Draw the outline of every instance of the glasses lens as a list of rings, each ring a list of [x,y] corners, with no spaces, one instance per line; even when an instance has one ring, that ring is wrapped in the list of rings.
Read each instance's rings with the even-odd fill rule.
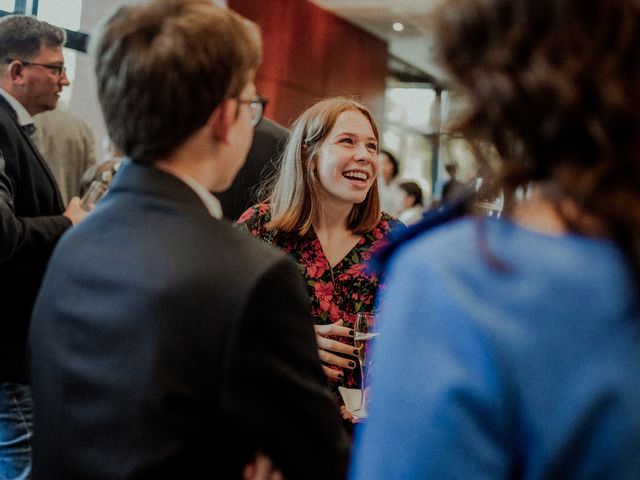
[[[252,120],[251,122],[252,126],[256,126],[260,121],[262,117],[263,113],[263,105],[261,101],[255,101],[250,104],[252,116]]]

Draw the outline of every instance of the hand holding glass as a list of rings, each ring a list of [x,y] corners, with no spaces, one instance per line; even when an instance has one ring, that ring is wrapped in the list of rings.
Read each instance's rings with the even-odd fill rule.
[[[92,183],[87,191],[81,200],[81,204],[82,208],[86,211],[91,211],[97,202],[107,193],[108,189],[108,185],[103,182],[97,180]]]
[[[81,200],[81,206],[86,211],[91,211],[97,202],[108,192],[110,184],[120,164],[116,162],[112,167],[101,172],[100,176],[94,180]]]

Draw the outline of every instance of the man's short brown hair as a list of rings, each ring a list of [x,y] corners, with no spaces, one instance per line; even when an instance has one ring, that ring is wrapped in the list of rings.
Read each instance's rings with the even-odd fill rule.
[[[37,56],[40,52],[42,45],[53,47],[60,47],[64,44],[66,37],[64,30],[34,17],[23,15],[9,15],[0,19],[0,60],[3,64],[9,60],[19,59],[20,60],[31,60]]]
[[[113,142],[135,162],[150,163],[169,154],[204,124],[218,105],[227,98],[237,97],[250,79],[261,59],[261,40],[257,27],[246,19],[228,9],[214,5],[210,0],[152,0],[141,5],[121,7],[102,27],[92,48],[94,54],[99,96],[109,134]]]

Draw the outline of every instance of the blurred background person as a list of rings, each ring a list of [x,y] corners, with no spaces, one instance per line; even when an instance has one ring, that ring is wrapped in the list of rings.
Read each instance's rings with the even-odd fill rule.
[[[398,218],[403,224],[408,225],[416,223],[421,220],[424,210],[422,189],[416,182],[410,181],[406,181],[399,184],[399,188],[403,193],[403,199],[402,208]]]
[[[450,203],[458,200],[468,193],[469,189],[473,189],[473,185],[460,181],[457,176],[458,168],[455,163],[449,163],[444,167],[449,177],[448,179],[444,184],[442,188],[441,203]]]
[[[320,101],[301,114],[294,124],[277,173],[268,189],[263,202],[247,210],[239,220],[239,224],[253,235],[281,248],[295,259],[304,278],[315,324],[320,358],[338,403],[342,404],[337,386],[359,387],[359,376],[353,338],[354,319],[358,312],[371,312],[374,307],[379,281],[378,277],[366,269],[365,262],[385,244],[385,236],[399,222],[380,210],[377,176],[378,172],[378,128],[370,112],[364,105],[349,99],[337,97]]]
[[[217,7],[209,0],[154,0],[121,7],[105,21],[93,44],[98,93],[110,137],[128,158],[119,169],[110,190],[86,221],[59,241],[33,312],[30,341],[35,423],[33,450],[34,479],[104,478],[239,478],[256,452],[263,452],[286,478],[344,478],[349,445],[322,373],[306,293],[294,262],[280,252],[246,236],[223,219],[219,202],[210,192],[227,189],[244,162],[263,109],[254,82],[261,55],[260,33],[255,25],[227,8]]]
[[[220,200],[224,216],[231,220],[236,221],[245,210],[259,201],[257,196],[261,184],[271,177],[277,169],[280,157],[289,133],[288,129],[264,117],[255,128],[252,144],[248,154],[247,160],[234,180],[230,188],[224,192],[216,193],[216,197]]]
[[[400,212],[402,208],[402,202],[403,196],[402,192],[399,188],[399,182],[398,177],[400,165],[398,160],[390,151],[381,149],[378,154],[378,161],[380,172],[378,184],[379,187],[381,206],[382,211],[387,213],[392,216],[397,216]]]
[[[87,123],[73,114],[59,110],[50,110],[34,116],[35,131],[32,137],[34,141],[57,181],[63,201],[67,203],[73,196],[80,196],[81,183],[84,172],[96,163],[96,149],[94,135]]]
[[[628,479],[640,476],[640,102],[640,4],[624,0],[580,0],[448,0],[433,13],[433,49],[447,76],[447,86],[468,100],[469,112],[456,131],[475,141],[491,141],[503,157],[497,184],[507,193],[534,181],[534,191],[499,218],[461,216],[423,224],[422,231],[394,248],[381,305],[381,331],[377,351],[370,416],[357,436],[352,478],[358,480],[425,478],[525,479]]]

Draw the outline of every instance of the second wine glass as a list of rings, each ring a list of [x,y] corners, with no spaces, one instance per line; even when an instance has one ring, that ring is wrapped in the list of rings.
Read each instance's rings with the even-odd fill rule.
[[[361,380],[361,391],[360,406],[351,413],[357,418],[365,418],[367,414],[366,406],[367,398],[366,390],[368,385],[368,378],[369,368],[371,364],[371,340],[377,336],[375,321],[375,315],[372,313],[366,313],[362,312],[357,314],[354,329],[355,332],[354,341],[355,346],[358,351],[358,357],[360,366]]]

